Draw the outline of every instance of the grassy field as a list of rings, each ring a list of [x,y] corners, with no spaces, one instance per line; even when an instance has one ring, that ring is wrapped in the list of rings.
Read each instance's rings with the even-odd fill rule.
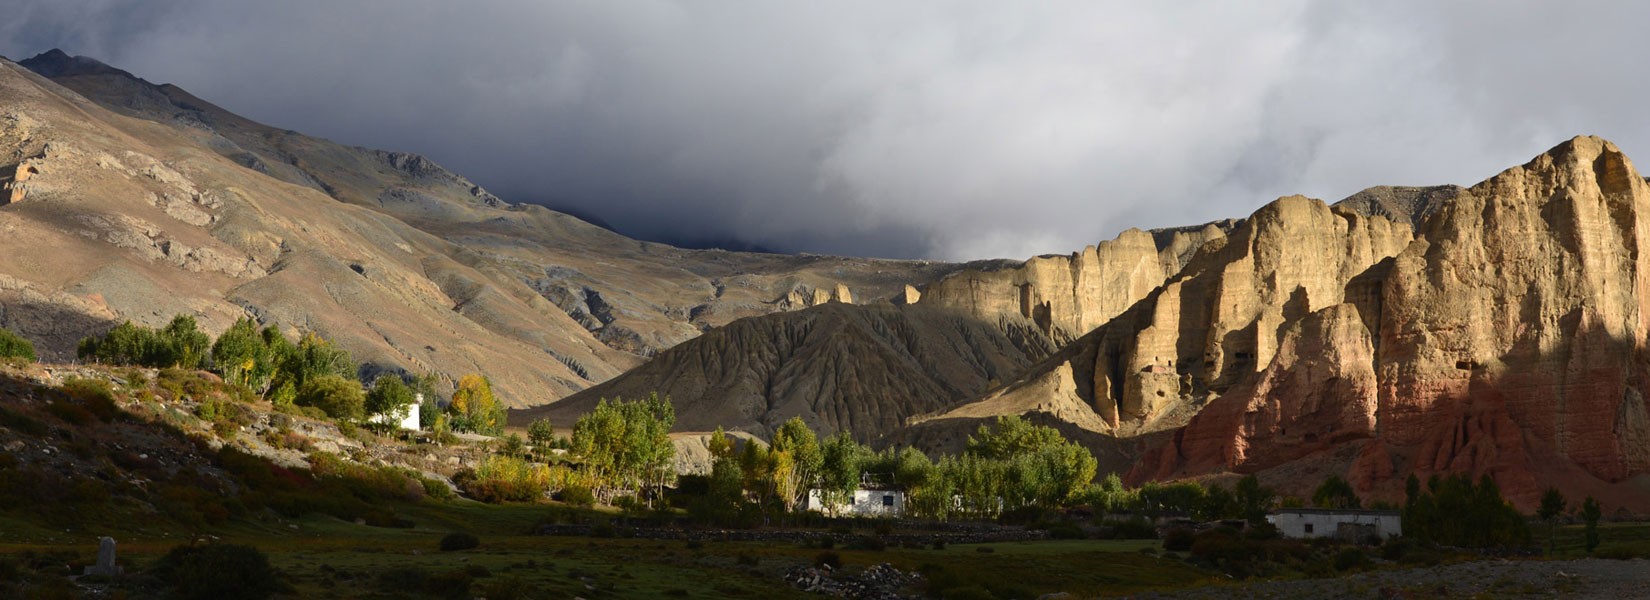
[[[1650,523],[1600,523],[1600,544],[1593,554],[1608,556],[1621,556],[1627,554],[1650,559]],[[1580,558],[1588,556],[1585,547],[1585,531],[1582,525],[1559,526],[1554,537],[1556,544],[1555,558]],[[1535,541],[1545,544],[1548,532],[1546,525],[1532,525],[1532,535]]]
[[[298,597],[392,598],[415,597],[563,598],[767,598],[808,596],[784,583],[782,574],[799,565],[811,565],[824,550],[781,542],[678,541],[531,535],[534,526],[558,508],[542,505],[487,505],[462,500],[405,506],[398,511],[417,525],[406,529],[371,527],[324,516],[238,518],[195,535],[161,531],[134,518],[121,525],[103,524],[103,530],[49,528],[28,522],[0,518],[0,556],[51,555],[74,565],[92,561],[98,535],[109,534],[119,539],[121,560],[131,572],[142,572],[170,549],[193,538],[254,546],[265,552]],[[948,587],[978,587],[1000,597],[1031,597],[1060,590],[1084,596],[1117,596],[1140,592],[1229,583],[1225,575],[1160,556],[1158,541],[1053,540],[1049,541],[948,545],[944,549],[892,547],[879,551],[832,548],[848,571],[883,563],[948,582]],[[1626,552],[1650,557],[1650,524],[1605,524],[1599,553]],[[1559,528],[1557,558],[1585,556],[1582,527]],[[458,530],[474,533],[482,543],[474,549],[440,552],[441,537]]]
[[[169,549],[192,538],[254,546],[265,552],[299,597],[395,598],[440,596],[451,580],[469,581],[469,594],[495,598],[766,598],[807,596],[785,584],[781,576],[792,567],[811,564],[824,550],[779,542],[702,542],[529,535],[530,530],[553,509],[540,505],[488,505],[461,501],[405,507],[399,512],[418,524],[410,530],[370,527],[323,516],[295,519],[237,519],[197,536],[129,531],[57,531],[0,519],[0,555],[52,554],[74,564],[91,562],[99,534],[118,538],[121,561],[133,572],[143,571]],[[1139,550],[1158,547],[1158,542],[1080,540],[981,544],[954,544],[942,549],[889,548],[881,551],[833,549],[848,571],[880,563],[951,579],[953,585],[976,585],[1004,595],[1031,596],[1058,590],[1088,595],[1119,595],[1150,589],[1166,589],[1213,581],[1217,575]],[[472,532],[482,541],[478,548],[453,552],[439,551],[441,537],[458,530]]]

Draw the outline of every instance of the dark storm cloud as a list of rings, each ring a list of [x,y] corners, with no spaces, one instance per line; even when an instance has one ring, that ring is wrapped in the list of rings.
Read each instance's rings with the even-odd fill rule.
[[[1650,150],[1650,121],[1640,115],[1650,89],[1641,26],[1650,10],[1637,3],[1450,2],[1382,3],[886,3],[312,1],[40,0],[14,10],[0,26],[0,52],[17,59],[54,46],[105,60],[154,81],[172,82],[251,118],[348,143],[424,153],[510,199],[570,207],[644,238],[736,240],[787,250],[958,259],[1070,251],[1132,226],[1166,226],[1244,215],[1279,194],[1302,193],[1332,200],[1375,184],[1473,183],[1577,133],[1603,134],[1632,152]]]

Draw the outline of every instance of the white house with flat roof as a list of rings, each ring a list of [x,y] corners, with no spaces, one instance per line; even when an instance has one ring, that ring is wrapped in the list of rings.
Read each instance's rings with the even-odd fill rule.
[[[811,489],[808,494],[806,508],[812,510],[817,510],[833,516],[874,517],[886,517],[895,518],[903,516],[906,498],[903,490],[877,486],[869,487],[863,486],[855,489],[847,504],[831,506],[824,502],[820,489]]]
[[[1350,542],[1363,542],[1369,540],[1383,540],[1402,535],[1401,515],[1399,511],[1388,510],[1332,509],[1306,508],[1281,508],[1273,511],[1267,517],[1268,522],[1277,527],[1281,535],[1288,538],[1335,538]]]

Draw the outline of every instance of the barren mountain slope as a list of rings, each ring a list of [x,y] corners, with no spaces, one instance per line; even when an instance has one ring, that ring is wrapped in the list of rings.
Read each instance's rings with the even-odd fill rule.
[[[800,415],[814,430],[827,434],[846,429],[863,442],[875,443],[898,430],[911,415],[947,408],[1013,376],[1054,349],[1052,344],[1029,320],[1013,318],[992,325],[952,311],[884,303],[856,307],[833,303],[801,311],[740,320],[663,352],[644,365],[606,383],[544,407],[513,412],[511,419],[521,425],[543,415],[566,425],[604,398],[635,399],[656,391],[671,398],[676,408],[678,431],[709,431],[719,426],[767,438],[784,420]]]
[[[113,114],[11,63],[0,63],[0,164],[5,164],[7,204],[0,208],[0,287],[1,323],[32,338],[48,357],[69,357],[77,340],[125,318],[156,325],[176,313],[198,313],[209,329],[220,329],[248,311],[268,322],[323,332],[378,368],[490,373],[511,398],[540,401],[584,387],[588,380],[558,359],[598,366],[592,377],[606,378],[637,359],[607,347],[524,285],[465,287],[460,282],[488,282],[490,277],[453,259],[462,250],[381,213],[344,204],[312,189],[286,184],[229,162],[175,127]],[[490,303],[513,320],[507,336],[466,315],[467,304]]]
[[[894,295],[959,267],[943,263],[685,250],[633,240],[541,207],[509,204],[419,156],[348,147],[247,121],[170,86],[156,86],[90,59],[48,53],[26,62],[102,103],[102,107],[9,62],[0,63],[0,110],[5,116],[0,163],[11,205],[0,209],[8,257],[0,263],[5,312],[0,321],[36,340],[49,357],[66,358],[77,340],[127,318],[153,325],[179,312],[198,312],[213,332],[244,313],[290,328],[313,329],[338,339],[372,370],[436,371],[451,377],[471,370],[491,375],[513,407],[544,403],[618,374],[646,356],[733,319],[823,303]]]
[[[614,349],[646,356],[738,318],[806,307],[835,299],[863,301],[902,296],[907,285],[919,286],[959,267],[947,263],[689,250],[635,240],[539,206],[506,203],[473,183],[418,155],[350,147],[245,120],[171,85],[155,85],[94,60],[51,51],[21,63],[115,111],[178,126],[203,145],[241,165],[295,185],[307,186],[344,202],[380,211],[465,249],[451,258],[495,279],[504,288],[526,285]],[[474,312],[507,312],[484,299],[467,303]],[[472,282],[450,281],[454,293],[465,294]],[[594,373],[611,369],[581,363],[578,367]],[[507,321],[514,315],[500,314],[485,319]],[[525,297],[518,288],[506,295]]]

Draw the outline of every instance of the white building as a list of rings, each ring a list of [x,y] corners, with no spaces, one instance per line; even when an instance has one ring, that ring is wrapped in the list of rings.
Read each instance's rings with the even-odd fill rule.
[[[829,506],[823,501],[821,490],[811,489],[808,494],[805,508],[820,511],[832,516],[878,517],[901,517],[904,512],[906,496],[904,490],[861,487],[854,490],[849,502],[845,505]]]
[[[372,422],[389,426],[395,426],[401,429],[416,431],[420,429],[420,409],[422,402],[422,394],[414,395],[417,400],[407,408],[406,417],[396,420],[392,414],[376,414],[369,417]]]
[[[1402,535],[1401,516],[1399,511],[1383,510],[1327,509],[1307,508],[1284,508],[1275,510],[1267,517],[1268,522],[1277,527],[1281,535],[1288,538],[1335,538],[1350,542],[1363,542],[1371,539],[1382,540]]]

